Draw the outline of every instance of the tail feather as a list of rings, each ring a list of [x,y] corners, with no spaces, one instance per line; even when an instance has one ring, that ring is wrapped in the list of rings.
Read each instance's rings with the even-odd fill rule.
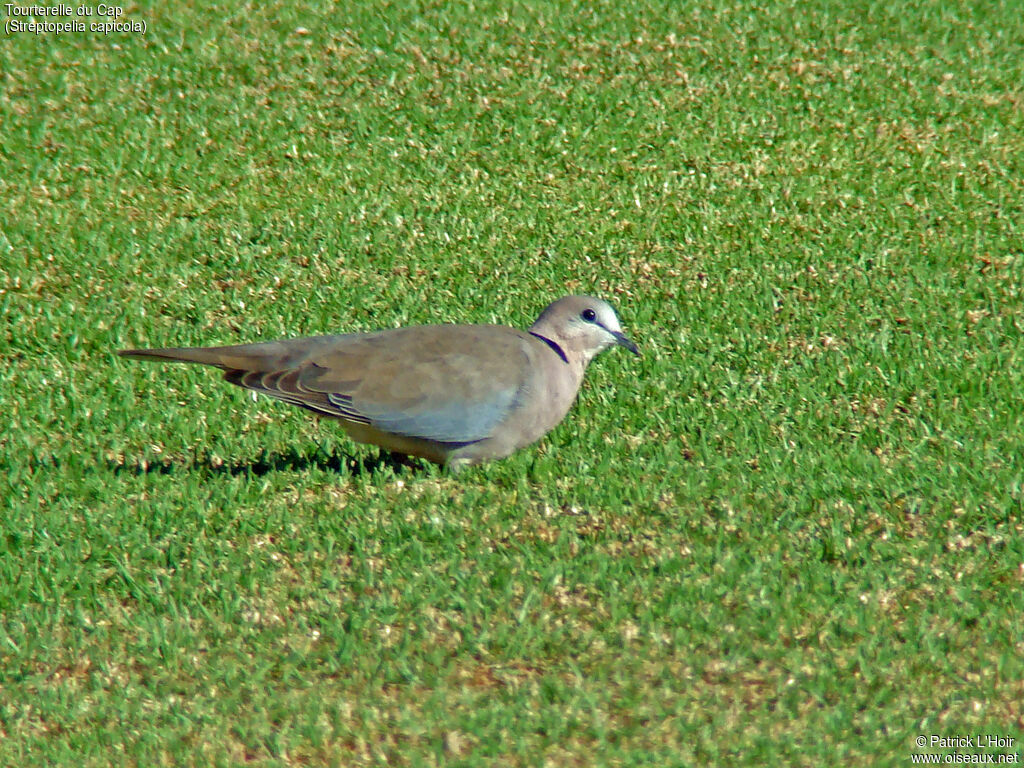
[[[194,363],[214,366],[224,370],[239,370],[260,373],[290,369],[306,362],[310,355],[339,337],[324,336],[305,339],[298,339],[213,347],[184,347],[122,350],[117,353],[123,357],[137,359]]]
[[[134,359],[194,363],[216,366],[221,369],[230,367],[221,348],[182,347],[184,348],[177,348],[131,349],[117,351],[118,356]]]

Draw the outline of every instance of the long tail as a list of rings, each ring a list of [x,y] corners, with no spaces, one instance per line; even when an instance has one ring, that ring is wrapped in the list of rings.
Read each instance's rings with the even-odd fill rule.
[[[122,350],[117,353],[121,356],[134,359],[194,363],[214,366],[223,370],[236,370],[261,373],[288,369],[302,362],[309,353],[309,348],[296,340],[215,347],[188,347]]]
[[[194,363],[214,366],[224,370],[234,370],[259,373],[287,370],[303,363],[317,350],[330,345],[337,337],[326,336],[303,339],[296,339],[217,347],[186,347],[120,350],[117,354],[123,357],[134,359]]]
[[[226,357],[221,348],[183,347],[181,348],[165,348],[120,350],[116,353],[121,357],[144,360],[181,362],[202,364],[215,366],[221,368],[231,368],[238,367],[227,364]]]

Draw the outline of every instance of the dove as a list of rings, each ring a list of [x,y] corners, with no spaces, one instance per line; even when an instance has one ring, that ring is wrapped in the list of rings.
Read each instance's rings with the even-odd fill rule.
[[[376,445],[388,451],[425,459],[454,469],[504,457],[539,440],[563,420],[575,400],[588,365],[598,353],[616,344],[639,356],[638,347],[623,332],[613,308],[602,299],[586,296],[567,296],[552,302],[526,331],[499,325],[431,325],[215,347],[182,347],[120,350],[118,355],[132,359],[194,363],[220,368],[227,382],[336,420],[354,441]]]

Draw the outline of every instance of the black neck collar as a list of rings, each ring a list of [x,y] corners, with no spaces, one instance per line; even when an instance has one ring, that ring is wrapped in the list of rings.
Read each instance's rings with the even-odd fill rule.
[[[563,349],[554,341],[535,332],[531,331],[529,333],[542,341],[550,347],[561,359],[564,363],[568,364],[569,361]]]

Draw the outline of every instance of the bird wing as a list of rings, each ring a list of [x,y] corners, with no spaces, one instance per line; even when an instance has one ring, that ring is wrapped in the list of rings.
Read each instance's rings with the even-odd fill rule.
[[[368,425],[388,433],[446,443],[471,443],[487,438],[514,408],[527,377],[529,360],[525,345],[531,342],[524,332],[498,326],[448,326],[413,327],[379,332],[268,343],[224,350],[221,355],[227,381],[325,415]],[[291,363],[286,369],[277,368],[267,357]],[[251,354],[262,359],[246,360]]]

